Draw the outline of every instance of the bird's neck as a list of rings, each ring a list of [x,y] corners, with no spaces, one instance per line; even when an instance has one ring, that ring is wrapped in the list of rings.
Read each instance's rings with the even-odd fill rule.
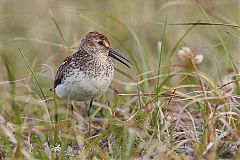
[[[99,53],[102,51],[92,50],[88,48],[80,47],[78,51],[72,56],[74,56],[87,57],[85,58],[90,60],[93,59],[97,59],[97,62],[104,63],[106,63],[107,60],[108,62],[110,58],[103,53]]]

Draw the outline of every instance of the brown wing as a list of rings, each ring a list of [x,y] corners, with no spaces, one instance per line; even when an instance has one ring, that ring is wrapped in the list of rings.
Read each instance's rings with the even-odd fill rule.
[[[78,68],[79,70],[83,70],[85,68],[86,62],[86,61],[90,61],[92,59],[92,55],[89,55],[85,50],[81,49],[79,50],[71,56],[67,57],[59,68],[55,77],[54,86],[55,89],[57,86],[57,85],[61,84],[63,79],[69,71],[68,71],[71,67],[71,69],[75,69]],[[73,60],[75,63],[76,64],[70,64]],[[72,66],[69,66],[70,65]]]
[[[66,58],[59,68],[56,74],[54,84],[54,88],[55,88],[60,84],[62,83],[62,80],[64,76],[66,73],[67,68],[70,62],[73,57],[71,56],[70,56]]]

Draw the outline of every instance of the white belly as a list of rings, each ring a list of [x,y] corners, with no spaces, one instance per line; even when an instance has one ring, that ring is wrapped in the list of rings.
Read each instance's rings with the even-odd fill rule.
[[[100,95],[106,91],[108,89],[113,78],[113,71],[111,72],[109,76],[89,77],[84,75],[82,71],[75,72],[72,76],[66,78],[63,84],[59,84],[55,89],[56,95],[63,99],[72,99],[80,101],[84,101]]]

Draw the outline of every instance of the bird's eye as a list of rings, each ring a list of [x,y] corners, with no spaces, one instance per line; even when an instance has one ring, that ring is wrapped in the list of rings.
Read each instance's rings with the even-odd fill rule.
[[[103,41],[98,41],[99,46],[100,45],[103,45]]]

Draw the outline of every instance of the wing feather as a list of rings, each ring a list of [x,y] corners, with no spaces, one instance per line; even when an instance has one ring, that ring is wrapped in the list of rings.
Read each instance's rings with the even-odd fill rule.
[[[59,68],[56,74],[54,84],[54,88],[56,88],[60,83],[61,85],[64,75],[65,77],[66,71],[68,66],[71,61],[71,60],[73,57],[74,56],[70,56],[66,58]]]
[[[80,49],[71,56],[67,57],[61,65],[58,70],[56,74],[54,84],[54,88],[56,88],[59,84],[63,83],[63,79],[69,74],[69,70],[76,67],[80,69],[78,70],[83,70],[84,66],[85,64],[86,66],[86,61],[90,61],[92,58],[92,56],[88,54],[85,50],[81,49]],[[74,66],[70,66],[73,61],[75,62],[75,64]]]

